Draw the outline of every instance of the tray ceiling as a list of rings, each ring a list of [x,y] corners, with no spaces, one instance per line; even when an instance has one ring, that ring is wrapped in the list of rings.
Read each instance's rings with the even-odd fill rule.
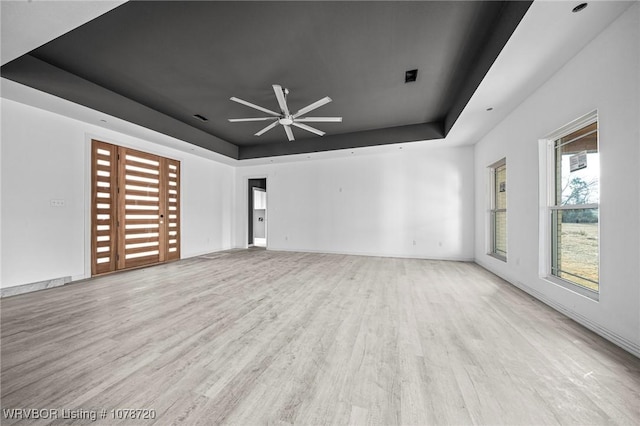
[[[124,4],[3,66],[1,76],[237,159],[242,159],[444,138],[529,7],[531,2],[468,1],[386,2],[217,2],[169,2],[135,1]],[[281,125],[259,137],[252,135],[265,126],[265,122],[228,123],[228,118],[260,116],[264,114],[228,100],[235,96],[270,109],[279,110],[271,84],[289,88],[288,103],[293,111],[328,95],[334,101],[313,112],[313,116],[342,116],[343,123],[317,123],[313,125],[328,134],[322,137],[294,128],[295,141],[289,143]],[[419,69],[416,82],[404,82],[405,70]],[[194,118],[195,113],[207,118],[206,123]]]

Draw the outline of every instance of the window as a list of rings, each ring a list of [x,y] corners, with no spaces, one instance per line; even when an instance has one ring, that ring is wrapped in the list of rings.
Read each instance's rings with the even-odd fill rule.
[[[549,185],[550,251],[551,259],[549,271],[552,277],[558,278],[561,284],[569,283],[571,288],[579,287],[581,293],[589,292],[597,294],[599,290],[599,160],[597,115],[593,113],[572,128],[553,137],[549,142],[548,149],[553,152],[549,157],[552,185]]]
[[[506,180],[507,174],[506,163],[506,159],[503,159],[498,162],[490,166],[491,178],[491,196],[490,219],[490,228],[491,242],[489,254],[506,262],[507,250],[507,203]]]

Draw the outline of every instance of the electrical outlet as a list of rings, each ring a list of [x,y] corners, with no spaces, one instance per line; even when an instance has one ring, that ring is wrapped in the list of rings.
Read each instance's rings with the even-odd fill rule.
[[[63,199],[51,199],[50,202],[50,206],[53,207],[64,207],[65,205],[65,200]]]

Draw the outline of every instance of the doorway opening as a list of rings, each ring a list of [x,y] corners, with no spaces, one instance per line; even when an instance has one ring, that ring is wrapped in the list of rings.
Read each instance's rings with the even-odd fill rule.
[[[256,179],[248,179],[248,247],[262,247],[266,248],[267,244],[267,185],[266,178],[260,178]]]

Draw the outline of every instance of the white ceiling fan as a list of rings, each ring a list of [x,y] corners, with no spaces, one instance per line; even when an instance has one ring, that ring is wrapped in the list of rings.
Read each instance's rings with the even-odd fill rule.
[[[274,90],[281,112],[279,113],[232,96],[230,100],[272,115],[268,117],[244,118],[233,118],[228,120],[232,122],[268,121],[272,120],[274,121],[254,135],[260,136],[280,124],[283,126],[289,141],[293,141],[294,138],[291,126],[295,126],[299,128],[321,136],[326,133],[303,123],[308,122],[342,122],[342,117],[300,117],[332,101],[330,97],[325,97],[303,108],[292,114],[289,110],[286,99],[289,92],[287,88],[283,89],[280,85],[273,85]]]

